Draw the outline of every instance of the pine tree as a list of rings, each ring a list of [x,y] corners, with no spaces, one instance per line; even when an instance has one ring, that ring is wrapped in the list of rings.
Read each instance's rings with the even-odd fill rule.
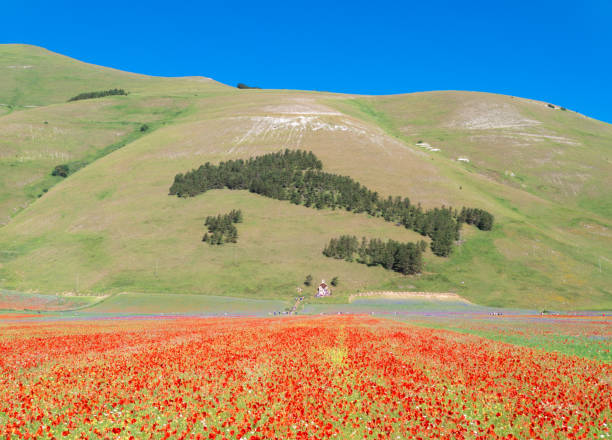
[[[392,245],[388,245],[384,247],[383,253],[382,266],[386,269],[392,269],[393,266],[395,261],[395,258]]]
[[[362,263],[366,263],[367,265],[367,256],[368,258],[367,249],[367,242],[366,237],[362,237],[361,245],[360,246],[358,251],[359,259]]]
[[[290,198],[291,203],[298,205],[301,204],[301,196],[297,190],[293,190]]]
[[[413,272],[410,271],[410,262],[411,256],[408,250],[407,246],[401,246],[398,250],[396,256],[393,269],[396,271],[406,275]]]
[[[238,233],[236,227],[232,225],[227,235],[227,241],[232,243],[236,243],[238,238]]]

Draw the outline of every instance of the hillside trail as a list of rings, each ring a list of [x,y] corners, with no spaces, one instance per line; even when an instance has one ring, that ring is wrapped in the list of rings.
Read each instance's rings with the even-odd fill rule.
[[[293,306],[290,310],[290,314],[292,315],[296,315],[297,313],[297,308],[304,298],[304,296],[299,296],[301,297],[296,298],[296,301]]]
[[[349,295],[349,303],[353,301],[355,298],[362,297],[379,297],[391,299],[421,299],[443,301],[452,301],[463,302],[471,305],[471,302],[464,298],[454,293],[448,292],[413,292],[405,291],[407,292],[384,291],[374,291],[370,292],[365,292]]]

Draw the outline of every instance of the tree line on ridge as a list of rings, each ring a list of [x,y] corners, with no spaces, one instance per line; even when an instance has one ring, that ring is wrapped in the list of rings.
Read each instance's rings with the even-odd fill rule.
[[[106,97],[104,96],[122,95],[126,96],[129,94],[123,89],[119,89],[116,88],[102,91],[87,92],[79,94],[69,99],[68,102],[71,102],[81,100],[97,98]]]

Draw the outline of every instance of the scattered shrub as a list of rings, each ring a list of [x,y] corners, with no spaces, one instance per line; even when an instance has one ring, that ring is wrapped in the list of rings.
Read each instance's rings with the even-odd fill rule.
[[[53,170],[51,174],[53,176],[59,176],[64,178],[68,176],[70,172],[69,166],[66,164],[62,164],[57,166],[53,169]]]
[[[311,286],[313,278],[311,274],[307,275],[304,281],[304,285],[309,286]]]
[[[144,132],[148,131],[150,127],[146,124],[142,124],[140,128],[140,132]]]

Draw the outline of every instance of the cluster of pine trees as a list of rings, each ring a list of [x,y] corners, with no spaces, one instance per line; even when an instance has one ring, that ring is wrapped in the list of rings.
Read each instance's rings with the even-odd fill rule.
[[[460,212],[450,207],[443,207],[424,211],[420,205],[413,205],[408,198],[395,197],[381,198],[377,193],[363,186],[351,178],[322,171],[322,162],[311,152],[286,150],[282,152],[268,154],[247,160],[231,160],[215,166],[208,163],[187,173],[176,175],[174,182],[170,189],[170,194],[182,197],[194,196],[212,189],[243,189],[272,198],[319,209],[329,208],[334,209],[338,208],[359,213],[364,212],[404,226],[431,238],[431,249],[438,256],[448,256],[452,249],[454,241],[458,239],[462,223],[468,222],[484,230],[491,230],[493,223],[493,215],[481,209],[465,208]]]
[[[236,243],[238,238],[238,234],[237,229],[234,223],[241,223],[243,219],[241,210],[232,210],[230,213],[222,215],[220,214],[216,216],[208,216],[205,221],[205,226],[208,226],[208,231],[204,236],[202,240],[203,242],[207,242],[211,245],[220,245],[227,242]]]
[[[467,208],[463,207],[457,218],[459,222],[463,222],[477,226],[480,230],[491,230],[493,225],[494,219],[493,215],[486,211],[478,208]]]
[[[82,93],[71,98],[67,101],[70,102],[80,100],[98,98],[115,95],[129,95],[124,89],[120,89],[114,88],[116,89],[111,89],[103,91],[88,92]]]
[[[207,163],[189,172],[175,176],[174,182],[169,191],[170,195],[176,195],[180,197],[186,197],[198,195],[212,189],[219,189],[226,188],[240,190],[246,190],[278,199],[286,199],[285,193],[287,189],[297,177],[302,175],[303,170],[312,169],[322,169],[322,164],[312,152],[284,150],[284,152],[272,153],[245,160],[232,160],[214,165]]]
[[[385,242],[379,239],[371,239],[368,241],[364,236],[360,243],[356,236],[344,235],[338,238],[332,238],[323,251],[324,256],[351,261],[355,261],[372,266],[380,265],[386,269],[391,270],[405,274],[412,274],[421,273],[423,266],[423,259],[422,255],[427,246],[426,242],[423,240],[417,243],[402,243],[392,240]]]

